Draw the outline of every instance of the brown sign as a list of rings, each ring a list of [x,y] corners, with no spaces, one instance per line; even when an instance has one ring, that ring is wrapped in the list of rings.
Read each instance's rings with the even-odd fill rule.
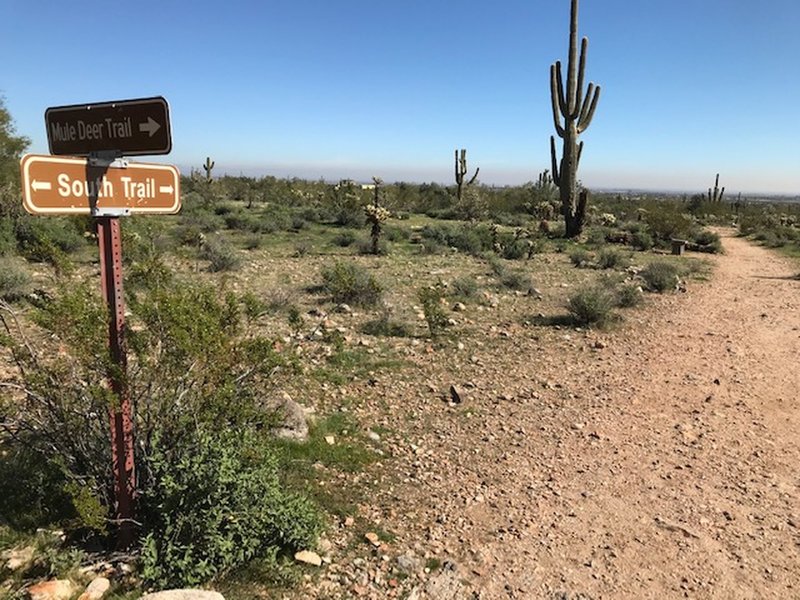
[[[96,162],[91,159],[66,158],[43,155],[25,155],[21,161],[21,167],[24,209],[33,214],[111,214],[115,212],[166,214],[177,213],[180,209],[179,172],[175,166],[149,163],[128,163],[116,161],[110,165]]]
[[[116,153],[123,156],[167,154],[171,151],[172,144],[168,102],[162,97],[150,98],[48,108],[45,113],[46,126],[50,153],[56,155],[86,156],[95,153]]]

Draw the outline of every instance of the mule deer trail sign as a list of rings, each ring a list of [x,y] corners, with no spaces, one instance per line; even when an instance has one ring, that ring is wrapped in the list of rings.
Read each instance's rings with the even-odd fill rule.
[[[46,128],[50,152],[55,155],[87,156],[91,154],[112,152],[118,155],[131,156],[169,154],[172,147],[171,131],[168,102],[162,97],[147,98],[88,104],[73,105],[48,108],[45,113]]]

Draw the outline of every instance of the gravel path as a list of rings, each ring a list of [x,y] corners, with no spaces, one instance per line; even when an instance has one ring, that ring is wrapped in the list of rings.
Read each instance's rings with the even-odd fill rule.
[[[792,278],[798,268],[788,260],[736,237],[724,235],[726,254],[713,259],[717,264],[709,282],[689,282],[689,293],[664,295],[628,316],[627,323],[609,333],[525,326],[511,318],[504,327],[479,325],[463,351],[416,356],[416,366],[397,378],[380,379],[368,393],[380,400],[360,416],[398,434],[386,436],[395,459],[361,516],[396,534],[395,541],[367,558],[350,596],[399,597],[412,588],[411,598],[455,599],[550,598],[800,598],[800,369],[800,282]],[[409,554],[448,561],[444,570],[399,581],[396,589],[380,589],[391,555]],[[464,402],[450,406],[440,398],[452,382],[462,387]],[[350,571],[342,555],[338,561],[343,572]],[[351,575],[332,580],[352,581]]]

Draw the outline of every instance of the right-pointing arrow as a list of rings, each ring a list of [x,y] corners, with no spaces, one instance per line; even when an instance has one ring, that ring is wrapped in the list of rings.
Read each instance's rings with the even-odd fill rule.
[[[160,193],[171,194],[174,192],[174,188],[170,185],[171,186],[159,186],[159,191]]]
[[[52,186],[51,182],[46,182],[33,180],[31,186],[34,191],[51,190]]]
[[[139,128],[140,132],[144,132],[149,133],[149,137],[151,137],[161,128],[160,124],[150,117],[148,116],[147,123],[139,123]]]

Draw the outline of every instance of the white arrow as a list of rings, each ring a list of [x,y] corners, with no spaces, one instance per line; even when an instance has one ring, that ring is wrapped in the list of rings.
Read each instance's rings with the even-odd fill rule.
[[[47,190],[51,190],[52,186],[51,182],[45,182],[33,180],[31,186],[34,191]]]
[[[161,125],[150,117],[148,117],[147,123],[139,123],[139,131],[149,133],[149,137],[152,137],[161,127]]]
[[[162,193],[171,194],[174,192],[174,188],[171,186],[159,186],[159,192]]]

